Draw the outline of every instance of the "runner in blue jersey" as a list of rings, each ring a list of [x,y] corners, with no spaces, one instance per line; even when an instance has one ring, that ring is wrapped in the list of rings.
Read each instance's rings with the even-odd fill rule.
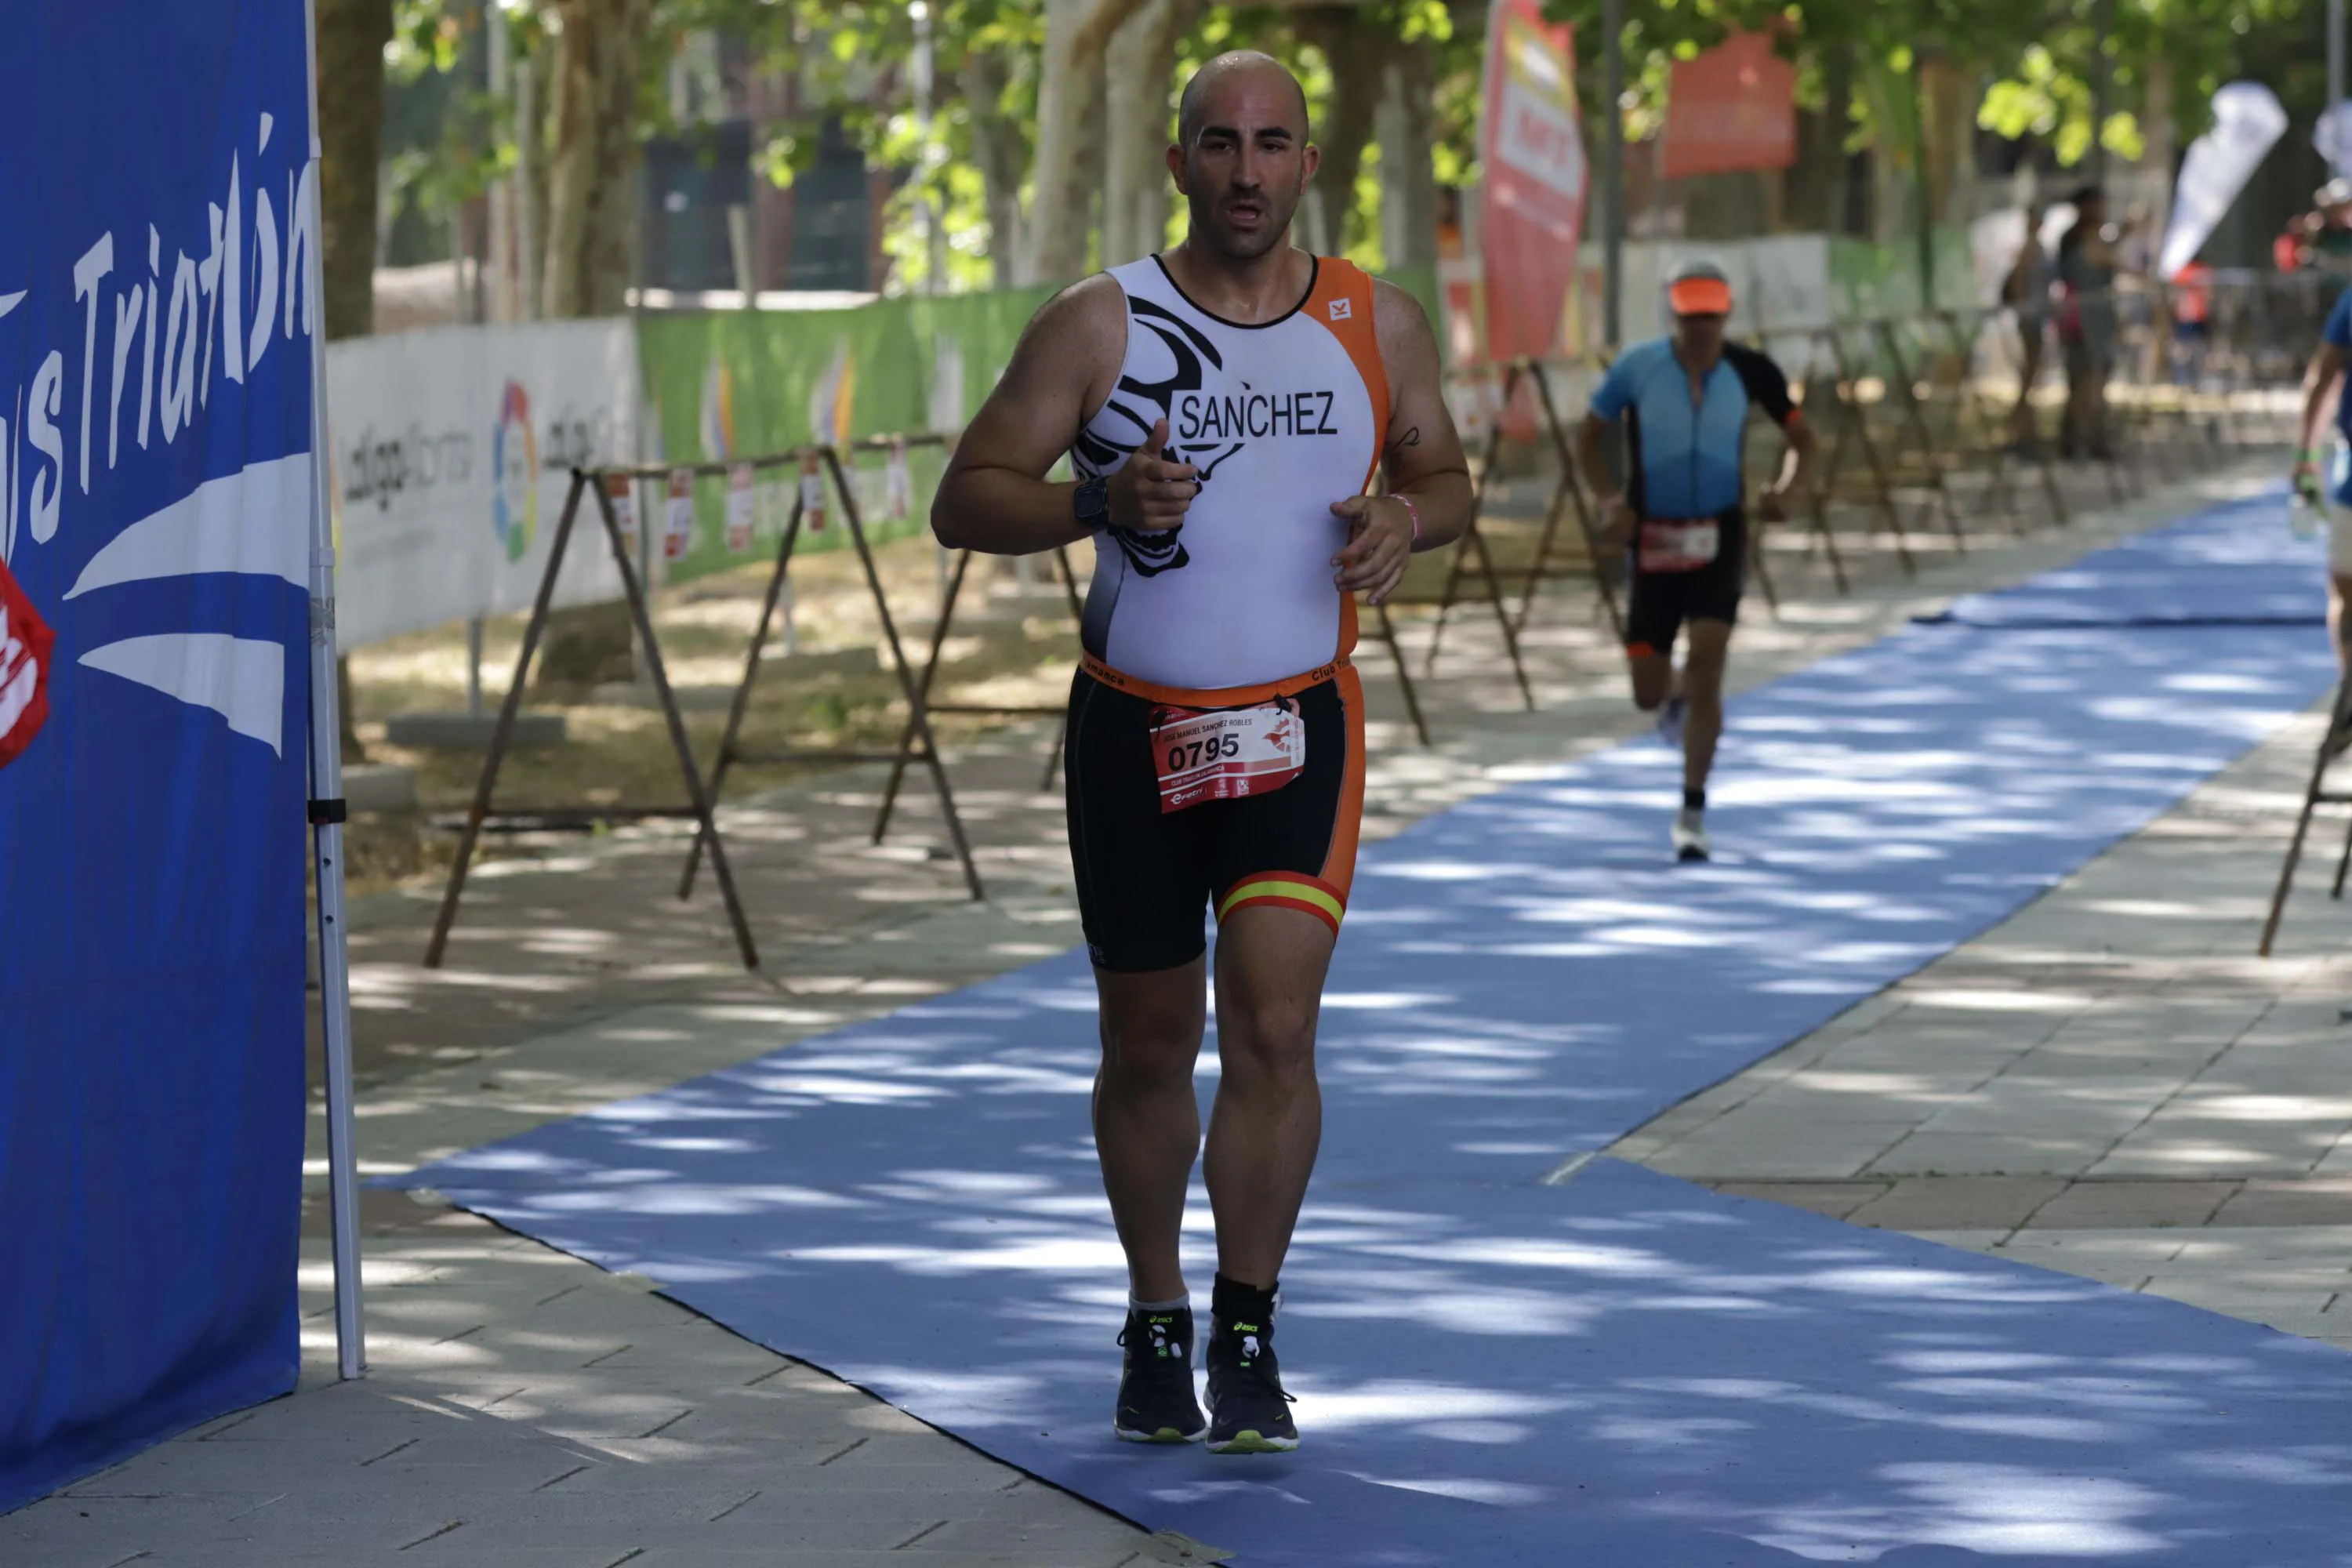
[[[1729,643],[1744,588],[1748,548],[1743,460],[1749,411],[1759,411],[1780,427],[1787,444],[1778,478],[1759,496],[1758,516],[1780,521],[1814,446],[1780,368],[1765,353],[1725,340],[1733,291],[1719,265],[1696,258],[1675,268],[1665,292],[1674,329],[1669,336],[1628,347],[1612,363],[1578,435],[1583,473],[1598,487],[1613,472],[1622,476],[1622,487],[1601,498],[1605,545],[1627,550],[1629,594],[1625,632],[1633,700],[1642,711],[1658,713],[1660,735],[1685,752],[1684,799],[1669,836],[1678,860],[1704,860],[1711,853],[1703,818],[1706,786],[1722,726],[1722,688]],[[1674,666],[1675,643],[1687,624],[1688,649],[1679,675]]]
[[[2347,289],[2336,303],[2323,327],[2320,344],[2308,367],[2292,480],[2295,490],[2323,506],[2328,518],[2329,624],[2336,643],[2340,666],[2352,670],[2352,628],[2347,628],[2345,607],[2352,594],[2352,412],[2340,394],[2347,360],[2352,358],[2352,289]],[[2318,431],[2333,400],[2335,437],[2332,453],[2318,447]]]

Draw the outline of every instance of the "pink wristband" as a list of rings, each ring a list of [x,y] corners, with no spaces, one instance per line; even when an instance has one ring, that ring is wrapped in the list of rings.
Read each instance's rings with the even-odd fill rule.
[[[1391,492],[1390,499],[1399,500],[1407,510],[1412,526],[1412,542],[1417,545],[1422,531],[1417,506],[1410,498],[1401,493]]]

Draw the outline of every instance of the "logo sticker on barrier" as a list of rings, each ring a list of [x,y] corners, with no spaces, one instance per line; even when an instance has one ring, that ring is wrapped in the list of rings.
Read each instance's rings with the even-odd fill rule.
[[[540,465],[529,393],[518,381],[506,381],[491,440],[494,528],[507,562],[520,562],[528,552],[538,522]]]
[[[823,532],[826,520],[826,488],[817,455],[812,453],[803,458],[801,483],[801,502],[804,516],[804,525],[810,532]]]
[[[761,538],[779,538],[787,527],[791,510],[790,490],[786,481],[776,479],[761,480],[757,488],[757,531]]]
[[[914,510],[912,485],[907,442],[902,436],[892,440],[885,478],[885,514],[891,521],[910,518]]]
[[[626,552],[634,559],[639,552],[640,535],[635,505],[635,484],[625,475],[613,474],[605,477],[604,482],[606,493],[610,500],[614,518]]]
[[[731,554],[746,554],[751,549],[757,518],[757,500],[754,471],[749,465],[737,465],[730,472],[726,512],[727,548]]]
[[[0,561],[0,767],[5,767],[25,752],[41,730],[48,714],[47,690],[54,634],[37,615],[5,563]]]
[[[664,535],[664,558],[675,562],[686,556],[691,544],[694,522],[694,477],[690,469],[673,469],[667,478]]]

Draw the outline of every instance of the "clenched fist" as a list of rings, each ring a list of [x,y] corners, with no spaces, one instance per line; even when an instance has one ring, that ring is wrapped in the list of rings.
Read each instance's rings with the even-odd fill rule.
[[[1142,532],[1165,531],[1181,527],[1191,502],[1200,490],[1199,471],[1189,464],[1169,460],[1164,455],[1169,434],[1169,422],[1163,417],[1156,423],[1148,439],[1110,479],[1108,485],[1108,519],[1114,527]]]

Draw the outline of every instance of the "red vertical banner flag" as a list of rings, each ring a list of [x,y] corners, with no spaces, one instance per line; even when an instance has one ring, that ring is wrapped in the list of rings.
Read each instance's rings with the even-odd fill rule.
[[[1661,154],[1664,176],[1680,178],[1737,171],[1790,167],[1795,162],[1795,68],[1780,58],[1768,33],[1735,33],[1719,45],[1672,66]]]
[[[1479,363],[1485,359],[1485,315],[1484,281],[1475,254],[1468,247],[1458,216],[1441,217],[1437,231],[1438,273],[1445,326],[1444,348],[1448,364],[1461,367]]]
[[[1545,23],[1538,0],[1498,0],[1490,12],[1481,139],[1480,245],[1485,274],[1486,353],[1496,360],[1548,354],[1559,342],[1562,308],[1571,281],[1586,199],[1588,170],[1578,115],[1571,30]]]

